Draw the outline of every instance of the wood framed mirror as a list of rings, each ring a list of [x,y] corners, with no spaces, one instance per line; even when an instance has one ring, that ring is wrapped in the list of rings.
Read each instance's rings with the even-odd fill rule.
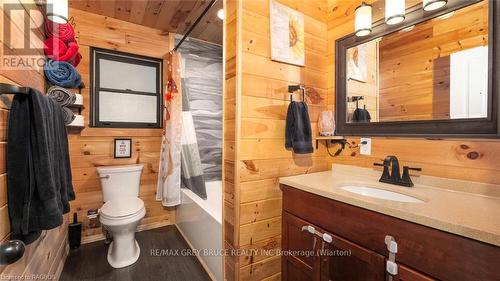
[[[371,34],[364,37],[357,37],[354,33],[336,41],[335,109],[337,124],[336,134],[348,136],[389,136],[443,138],[498,138],[500,130],[499,125],[499,104],[498,95],[500,79],[499,61],[500,57],[500,2],[495,0],[448,0],[446,7],[433,11],[423,11],[421,0],[407,1],[413,7],[407,7],[405,20],[399,25],[387,25],[382,19],[374,23]],[[383,9],[384,0],[379,0],[373,4],[374,15]]]

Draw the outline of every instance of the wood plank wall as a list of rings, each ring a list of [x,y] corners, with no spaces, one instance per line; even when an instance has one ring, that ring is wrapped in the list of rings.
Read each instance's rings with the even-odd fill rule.
[[[340,163],[368,167],[372,167],[373,162],[381,162],[386,155],[396,155],[404,165],[423,168],[422,174],[443,177],[499,184],[500,180],[498,176],[500,168],[497,164],[500,159],[500,141],[494,140],[453,139],[441,140],[433,140],[421,138],[372,138],[372,155],[368,156],[359,155],[359,151],[348,149],[337,158],[328,158],[328,163]],[[363,1],[328,0],[328,9],[328,104],[329,108],[333,108],[334,102],[335,46],[335,40],[353,32],[354,24],[354,10]],[[359,143],[359,138],[349,138],[350,142]]]
[[[90,47],[96,47],[114,50],[158,58],[164,58],[172,48],[172,36],[159,30],[75,9],[70,9],[70,16],[75,18],[77,40],[80,45],[80,51],[83,57],[78,69],[87,87],[82,90],[85,108],[82,113],[85,119],[85,128],[81,131],[73,131],[69,136],[71,162],[73,175],[73,183],[77,199],[71,203],[72,212],[77,212],[83,223],[83,239],[88,242],[103,238],[101,228],[89,228],[86,216],[88,210],[100,208],[103,204],[101,189],[96,167],[107,165],[122,165],[139,163],[144,165],[141,181],[140,198],[145,202],[146,214],[138,229],[150,229],[174,223],[174,211],[164,207],[155,198],[161,138],[161,129],[123,129],[89,128],[89,114],[90,104],[89,89],[90,85],[89,76],[89,69],[90,65],[89,56]],[[113,159],[113,142],[116,137],[132,137],[133,146],[132,159]],[[164,59],[164,76],[166,76],[167,61]]]
[[[225,133],[224,232],[225,245],[228,249],[257,250],[245,255],[225,258],[225,279],[230,280],[280,280],[280,258],[275,256],[261,256],[258,250],[280,248],[281,220],[281,193],[278,187],[278,177],[329,170],[333,162],[372,168],[372,162],[381,162],[387,155],[396,154],[404,164],[423,168],[422,174],[500,184],[498,163],[500,159],[500,142],[493,140],[436,140],[400,138],[373,138],[372,143],[372,156],[360,156],[356,149],[347,149],[337,158],[328,157],[323,144],[309,156],[294,155],[284,149],[284,132],[286,109],[288,102],[286,86],[293,83],[302,83],[315,88],[323,99],[317,105],[309,101],[312,124],[315,134],[317,115],[320,111],[334,108],[335,40],[354,32],[354,10],[363,1],[325,0],[303,1],[279,0],[279,2],[305,13],[305,28],[306,64],[303,68],[271,61],[269,44],[269,0],[250,0],[238,1],[226,0],[225,7],[227,15],[225,26],[226,75],[225,86]],[[350,143],[359,143],[359,138],[349,138]]]
[[[43,49],[38,49],[42,46],[43,32],[40,28],[35,28],[30,36],[27,32],[23,32],[24,19],[30,20],[30,24],[34,27],[39,26],[43,16],[33,1],[20,0],[18,1],[8,1],[9,4],[19,5],[14,13],[9,13],[4,1],[0,1],[0,24],[10,25],[10,45],[6,34],[0,31],[0,58],[2,62],[0,69],[0,83],[6,83],[21,86],[28,86],[43,92],[45,88],[45,80],[42,69],[32,65],[21,68],[6,68],[5,59],[13,58],[17,60],[21,59],[21,53],[19,49],[22,45],[24,39],[29,39],[32,47],[36,47],[27,54],[34,59],[43,58]],[[57,280],[62,270],[69,248],[67,241],[67,223],[65,218],[65,223],[59,227],[48,231],[44,231],[39,239],[27,246],[26,250],[22,258],[14,264],[7,266],[0,266],[0,273],[1,279],[33,279],[35,275],[48,279]],[[10,97],[3,96],[0,100],[0,241],[8,240],[10,236],[10,225],[8,211],[6,161],[7,135],[7,123],[10,106]]]
[[[234,250],[236,247],[237,235],[236,226],[237,212],[239,212],[238,198],[239,194],[235,187],[238,183],[236,175],[237,170],[236,166],[237,148],[236,150],[237,117],[241,113],[238,108],[239,104],[236,99],[240,97],[239,90],[237,86],[238,73],[241,71],[237,68],[240,64],[237,60],[237,50],[241,45],[236,37],[240,36],[237,31],[241,17],[238,6],[241,5],[235,0],[224,0],[225,19],[223,25],[224,35],[223,57],[224,63],[223,110],[223,207],[223,235],[224,247],[229,250]],[[227,256],[224,259],[224,278],[227,280],[237,280],[237,257]]]
[[[318,114],[327,107],[327,47],[326,0],[299,1],[283,0],[278,1],[305,14],[305,44],[306,64],[304,68],[273,61],[270,56],[269,0],[253,0],[235,1],[226,0],[226,32],[225,49],[226,53],[225,128],[225,181],[224,220],[225,246],[230,249],[245,250],[244,255],[226,258],[225,279],[230,280],[279,280],[281,264],[279,255],[262,255],[261,250],[271,250],[280,248],[281,234],[281,193],[278,187],[278,177],[328,170],[328,163],[324,146],[310,155],[295,155],[284,148],[285,117],[289,99],[286,85],[302,83],[318,92],[321,98],[309,101],[310,115],[315,132]]]

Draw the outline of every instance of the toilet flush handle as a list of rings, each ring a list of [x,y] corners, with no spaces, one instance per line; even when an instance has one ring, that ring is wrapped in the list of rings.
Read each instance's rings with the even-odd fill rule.
[[[110,177],[110,175],[106,175],[104,176],[100,176],[101,179],[109,179]]]

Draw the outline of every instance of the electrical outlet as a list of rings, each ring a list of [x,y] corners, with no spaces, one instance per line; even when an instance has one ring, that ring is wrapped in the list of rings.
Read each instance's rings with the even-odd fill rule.
[[[360,154],[363,155],[371,155],[371,138],[360,138]],[[367,143],[365,144],[361,144],[365,142]]]

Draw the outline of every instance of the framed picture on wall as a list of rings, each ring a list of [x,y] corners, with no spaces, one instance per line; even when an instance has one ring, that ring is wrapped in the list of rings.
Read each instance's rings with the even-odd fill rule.
[[[304,28],[304,14],[297,11],[275,1],[271,0],[270,3],[270,25],[271,47],[271,60],[282,62],[300,66],[304,66],[305,62]]]
[[[132,147],[132,139],[115,139],[114,142],[114,158],[131,158],[132,150],[131,145]]]

